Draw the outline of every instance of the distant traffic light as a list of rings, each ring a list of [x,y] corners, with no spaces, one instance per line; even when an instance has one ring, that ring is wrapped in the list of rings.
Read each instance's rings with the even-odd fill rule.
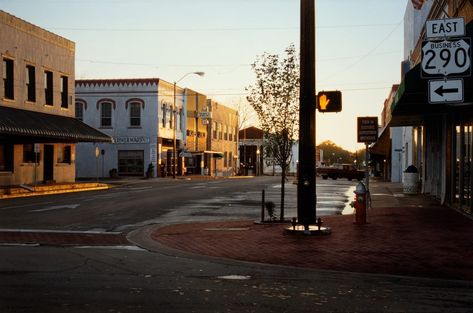
[[[341,91],[322,91],[318,93],[317,98],[317,107],[318,111],[322,113],[331,112],[341,112],[342,110],[342,96]]]

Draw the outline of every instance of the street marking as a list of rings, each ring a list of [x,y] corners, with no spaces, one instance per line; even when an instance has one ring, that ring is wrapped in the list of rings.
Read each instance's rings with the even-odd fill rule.
[[[71,204],[67,205],[62,205],[52,206],[41,209],[34,210],[30,210],[30,212],[34,212],[36,213],[49,211],[65,209],[74,209],[80,206],[80,204]]]

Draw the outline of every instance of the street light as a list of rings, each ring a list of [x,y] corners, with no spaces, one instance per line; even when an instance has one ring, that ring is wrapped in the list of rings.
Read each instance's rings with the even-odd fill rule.
[[[177,178],[176,177],[177,154],[176,139],[176,133],[177,129],[176,118],[176,87],[177,83],[179,82],[189,75],[194,74],[199,76],[203,76],[206,74],[203,72],[198,71],[200,72],[191,72],[187,73],[184,75],[178,80],[174,82],[173,95],[173,113],[174,117],[173,128],[173,167],[172,165],[173,172],[173,179]]]

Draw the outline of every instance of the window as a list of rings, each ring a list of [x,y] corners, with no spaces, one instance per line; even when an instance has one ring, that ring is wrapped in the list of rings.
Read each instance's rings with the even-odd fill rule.
[[[14,64],[13,60],[4,58],[6,59],[3,59],[3,70],[4,92],[4,98],[13,100],[14,98]]]
[[[100,107],[101,111],[100,113],[101,115],[101,127],[111,127],[112,125],[112,103],[110,102],[102,102]]]
[[[0,172],[12,172],[13,170],[13,145],[1,144],[0,145]]]
[[[44,74],[44,79],[45,99],[45,104],[48,105],[53,105],[53,73],[50,71],[45,71]]]
[[[84,102],[76,102],[75,105],[75,118],[81,121],[83,121],[83,120]]]
[[[26,68],[26,77],[27,97],[27,101],[30,102],[36,102],[36,90],[35,71],[35,67],[31,65],[27,65]]]
[[[183,110],[181,109],[179,109],[179,130],[183,129],[183,125],[182,124],[184,119],[183,118]]]
[[[224,161],[223,159],[224,163],[224,167],[227,167],[228,156],[227,152],[224,152]]]
[[[66,76],[61,76],[61,107],[64,108],[68,108],[68,77]]]
[[[224,140],[228,140],[228,126],[226,125],[224,125]]]
[[[133,127],[137,127],[141,126],[141,104],[139,103],[131,103],[130,106],[130,126]]]
[[[212,124],[213,138],[211,139],[217,139],[217,124],[216,122],[212,122]]]
[[[35,163],[36,161],[36,156],[34,150],[34,144],[24,144],[23,147],[23,163]]]
[[[71,164],[71,146],[69,145],[63,145],[62,147],[60,144],[58,148],[57,163],[67,164]]]
[[[166,124],[166,104],[163,103],[162,106],[162,127],[165,128]]]

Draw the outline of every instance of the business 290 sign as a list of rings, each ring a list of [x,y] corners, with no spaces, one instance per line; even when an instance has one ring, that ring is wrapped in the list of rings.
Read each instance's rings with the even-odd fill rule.
[[[460,38],[462,39],[434,41],[424,41],[422,48],[422,75],[426,78],[436,76],[471,76],[471,43],[470,38]]]

